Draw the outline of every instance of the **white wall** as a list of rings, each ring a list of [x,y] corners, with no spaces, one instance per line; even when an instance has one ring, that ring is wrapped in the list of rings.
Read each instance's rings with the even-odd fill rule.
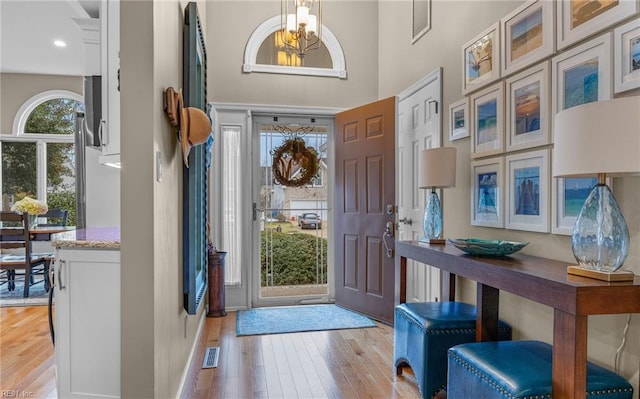
[[[377,33],[378,9],[375,1],[324,1],[323,22],[337,37],[346,57],[347,79],[261,73],[242,73],[245,47],[254,29],[268,19],[280,14],[280,2],[272,0],[266,1],[209,0],[207,6],[208,29],[207,34],[209,72],[209,101],[220,103],[239,103],[325,107],[352,107],[376,100],[377,92],[376,81],[378,77],[378,50],[376,40]]]
[[[443,102],[440,109],[448,110],[449,104],[462,98],[461,80],[462,76],[461,57],[462,45],[520,5],[522,1],[454,1],[434,0],[432,4],[432,29],[415,44],[411,44],[410,29],[411,1],[382,0],[380,4],[379,59],[379,97],[383,98],[398,93],[436,67],[443,67]],[[457,172],[456,187],[444,191],[444,230],[449,237],[474,237],[490,239],[504,239],[530,242],[523,252],[533,255],[574,262],[569,236],[500,229],[474,227],[470,226],[470,138],[449,142],[447,133],[449,128],[448,117],[443,117],[443,144],[457,148]],[[553,309],[507,293],[500,293],[500,316],[514,327],[514,339],[537,339],[552,343]],[[595,316],[589,318],[589,359],[613,370],[615,352],[621,341],[627,315]],[[640,177],[614,179],[614,193],[627,220],[631,236],[630,255],[624,266],[640,275],[640,201]],[[640,315],[633,315],[627,337],[626,345],[620,357],[620,373],[634,385],[634,398],[638,398],[640,374]],[[459,279],[459,300],[475,304],[475,283]],[[640,95],[637,90],[626,95]]]
[[[173,398],[177,396],[204,311],[203,305],[193,317],[183,309],[182,223],[182,199],[183,165],[180,148],[175,132],[163,110],[163,91],[170,86],[182,88],[182,41],[185,1],[167,0],[163,1],[121,1],[121,154],[122,168],[121,177],[122,287],[122,398]],[[156,181],[155,166],[156,152],[160,153],[163,167],[162,180]],[[199,2],[199,14],[206,30],[206,3]]]

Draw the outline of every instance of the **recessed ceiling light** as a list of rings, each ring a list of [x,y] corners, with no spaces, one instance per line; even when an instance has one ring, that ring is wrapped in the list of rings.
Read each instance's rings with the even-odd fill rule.
[[[54,45],[58,47],[66,47],[66,42],[65,42],[61,40],[54,40]]]

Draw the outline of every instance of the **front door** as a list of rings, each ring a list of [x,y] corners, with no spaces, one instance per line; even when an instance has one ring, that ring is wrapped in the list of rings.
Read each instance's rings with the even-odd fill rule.
[[[437,69],[398,95],[398,147],[397,152],[398,166],[397,170],[399,231],[397,235],[399,240],[418,240],[423,234],[423,219],[427,190],[418,189],[418,162],[421,150],[441,146],[441,84],[440,69]],[[424,265],[412,260],[407,260],[407,287],[406,298],[407,302],[438,301],[440,296],[440,274],[439,269]]]
[[[253,119],[254,147],[255,161],[260,163],[254,181],[254,200],[255,229],[258,245],[254,254],[253,276],[254,285],[252,299],[253,306],[293,305],[307,303],[328,302],[329,294],[328,280],[333,270],[328,254],[332,247],[328,244],[331,226],[331,215],[328,193],[331,182],[330,142],[333,138],[333,118],[321,117],[255,115]],[[303,161],[298,162],[290,152],[304,151],[303,156],[316,156],[315,166],[303,166]],[[293,142],[303,144],[294,151]]]
[[[395,210],[395,120],[396,105],[395,96],[337,114],[335,125],[336,142],[335,215],[335,269],[336,303],[388,323],[393,323],[394,295],[394,270],[393,238]],[[389,234],[384,233],[389,225]]]

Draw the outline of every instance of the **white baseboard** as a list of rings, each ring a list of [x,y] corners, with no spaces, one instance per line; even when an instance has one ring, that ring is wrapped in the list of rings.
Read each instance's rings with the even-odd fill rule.
[[[191,363],[193,359],[198,346],[198,343],[204,327],[207,312],[205,307],[205,310],[201,312],[201,315],[196,334],[194,338],[193,344],[182,374],[176,395],[176,399],[181,399],[183,391],[189,371]]]
[[[246,310],[249,308],[245,306],[228,306],[224,308],[227,312],[231,311]]]

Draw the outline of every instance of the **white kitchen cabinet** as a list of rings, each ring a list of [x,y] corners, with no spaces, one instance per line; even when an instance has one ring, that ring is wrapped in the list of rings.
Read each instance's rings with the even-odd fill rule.
[[[64,248],[56,248],[55,279],[55,346],[57,397],[66,399],[85,398],[119,398],[121,394],[120,363],[121,334],[120,249],[84,248]]]
[[[119,86],[120,54],[120,0],[101,0],[100,5],[101,40],[102,98],[102,130],[101,134],[102,152],[103,158],[99,161],[103,163],[112,162],[119,158],[120,148],[120,91]]]

